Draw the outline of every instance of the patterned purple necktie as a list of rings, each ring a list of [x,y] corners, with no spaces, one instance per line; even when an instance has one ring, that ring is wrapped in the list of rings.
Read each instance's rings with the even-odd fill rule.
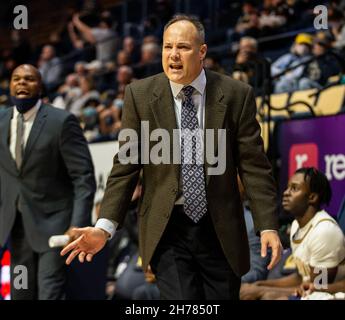
[[[207,213],[207,202],[206,195],[205,178],[203,160],[203,145],[201,141],[201,133],[199,132],[199,128],[196,108],[192,100],[192,96],[194,89],[192,86],[187,86],[182,89],[183,97],[181,117],[181,162],[182,178],[184,202],[184,210],[188,217],[196,223]]]

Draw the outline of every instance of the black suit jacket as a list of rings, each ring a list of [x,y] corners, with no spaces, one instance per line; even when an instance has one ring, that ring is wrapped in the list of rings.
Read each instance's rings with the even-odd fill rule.
[[[13,106],[0,113],[0,245],[4,245],[12,228],[15,219],[17,208],[22,214],[24,227],[28,241],[35,251],[42,252],[49,249],[48,240],[51,235],[62,234],[71,226],[89,226],[95,189],[95,182],[93,164],[87,144],[77,120],[72,114],[42,103],[35,119],[25,149],[22,166],[19,171],[10,153],[9,146],[10,123],[13,113]]]
[[[226,129],[226,149],[218,152],[226,152],[226,171],[219,175],[208,175],[208,169],[213,165],[206,162],[206,191],[209,213],[226,257],[236,274],[243,275],[249,270],[249,248],[242,206],[237,183],[237,172],[239,172],[250,200],[256,232],[267,229],[278,229],[276,190],[269,161],[264,153],[259,124],[256,120],[256,107],[252,87],[217,73],[206,71],[207,82],[206,86],[205,129]],[[143,259],[143,267],[146,268],[166,227],[178,195],[180,180],[180,166],[176,164],[122,164],[116,154],[113,167],[107,182],[107,186],[101,208],[100,216],[122,224],[141,169],[143,169],[143,194],[139,214],[139,236],[140,254]],[[173,129],[177,128],[173,98],[167,77],[162,73],[151,77],[131,83],[126,89],[122,123],[123,127],[135,130],[138,134],[138,144],[142,149],[140,125],[141,121],[149,121],[149,133],[158,128],[164,128],[169,132],[172,146]],[[149,143],[150,149],[157,143]]]

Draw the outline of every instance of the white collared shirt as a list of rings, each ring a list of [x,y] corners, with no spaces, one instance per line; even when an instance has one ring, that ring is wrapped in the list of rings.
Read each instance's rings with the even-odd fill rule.
[[[188,85],[192,86],[195,90],[192,95],[193,103],[196,108],[199,127],[201,129],[203,129],[205,125],[205,116],[206,88],[206,77],[204,69],[202,70],[197,78]],[[172,93],[174,100],[174,107],[177,124],[178,128],[181,128],[181,117],[183,94],[181,91],[185,85],[175,83],[169,80],[170,85]]]
[[[24,114],[24,147],[25,149],[32,127],[38,111],[42,104],[41,99],[39,99],[36,104],[35,106],[25,113]],[[10,125],[10,140],[9,144],[11,155],[15,161],[16,134],[17,132],[17,120],[20,113],[18,111],[15,106],[13,109],[13,114]]]

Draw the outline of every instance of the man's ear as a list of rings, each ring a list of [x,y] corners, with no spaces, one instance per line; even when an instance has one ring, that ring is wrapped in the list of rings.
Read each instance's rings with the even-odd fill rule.
[[[310,202],[308,203],[314,206],[318,204],[319,200],[319,196],[318,194],[313,192],[314,193],[310,193],[308,201]]]
[[[201,45],[199,54],[200,56],[200,60],[203,61],[205,59],[207,51],[207,46],[208,45],[205,44]]]

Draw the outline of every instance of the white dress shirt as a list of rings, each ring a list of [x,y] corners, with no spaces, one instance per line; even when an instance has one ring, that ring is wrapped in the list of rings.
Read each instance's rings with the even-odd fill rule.
[[[201,129],[203,129],[205,125],[205,108],[206,94],[205,90],[206,86],[206,76],[203,68],[199,75],[190,85],[195,89],[192,96],[193,102],[196,108],[199,127]],[[185,85],[175,83],[169,80],[170,85],[173,97],[174,97],[174,107],[176,118],[177,123],[177,127],[180,128],[181,126],[181,117],[183,94],[181,91]]]
[[[38,100],[35,106],[25,113],[24,114],[24,149],[25,149],[31,130],[38,111],[41,105],[41,100]],[[9,141],[10,151],[12,156],[15,161],[16,156],[15,155],[16,142],[17,126],[17,121],[18,117],[20,114],[16,108],[14,106],[13,116],[11,120],[10,127],[10,143]]]

